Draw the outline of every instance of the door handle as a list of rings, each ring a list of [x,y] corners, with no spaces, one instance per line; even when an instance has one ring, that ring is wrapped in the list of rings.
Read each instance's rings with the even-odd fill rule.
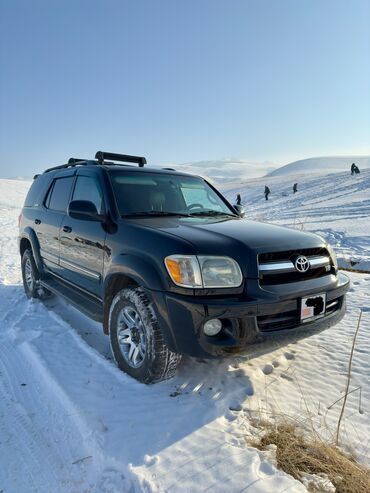
[[[41,224],[41,220],[40,219],[36,219],[35,218],[34,223],[38,225],[39,224]]]
[[[71,233],[72,232],[72,228],[69,226],[63,226],[63,231],[67,233]]]

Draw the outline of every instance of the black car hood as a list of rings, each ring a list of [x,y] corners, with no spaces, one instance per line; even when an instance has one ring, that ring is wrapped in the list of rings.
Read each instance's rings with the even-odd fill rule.
[[[317,235],[289,228],[237,218],[204,218],[153,217],[136,220],[136,224],[160,230],[188,241],[192,243],[197,253],[205,254],[209,253],[221,255],[231,255],[232,250],[242,247],[248,250],[258,251],[258,253],[318,247],[324,245],[324,241]]]
[[[143,217],[126,220],[136,229],[149,229],[153,232],[158,232],[158,242],[152,237],[148,250],[167,243],[162,241],[164,236],[171,236],[173,240],[178,239],[178,246],[172,240],[170,250],[165,250],[164,255],[189,253],[200,255],[229,256],[239,263],[245,277],[258,278],[258,254],[292,250],[300,250],[325,246],[324,240],[317,235],[271,224],[251,221],[232,217],[224,218],[196,217],[192,218],[184,217]],[[184,248],[184,242],[189,248]]]

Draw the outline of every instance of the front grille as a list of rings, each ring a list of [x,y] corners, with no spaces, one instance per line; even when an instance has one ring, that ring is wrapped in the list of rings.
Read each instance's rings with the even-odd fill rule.
[[[270,315],[257,316],[257,323],[258,327],[261,332],[274,332],[274,331],[291,329],[295,328],[301,324],[300,320],[299,309],[297,308],[296,310]],[[331,315],[341,307],[342,298],[338,298],[327,302],[325,312],[325,316]]]
[[[325,314],[328,315],[332,313],[333,313],[340,308],[341,302],[341,298],[337,298],[327,303],[326,308]]]
[[[285,312],[275,315],[257,316],[257,322],[259,330],[263,332],[266,332],[278,330],[282,330],[296,327],[299,323],[299,315],[298,310],[292,310],[294,311]]]
[[[263,274],[260,281],[261,285],[267,286],[270,285],[283,284],[295,282],[299,282],[307,280],[314,279],[327,275],[329,272],[324,268],[311,269],[306,272],[307,273],[291,272],[276,274]]]
[[[295,255],[303,255],[307,257],[312,256],[329,256],[329,253],[326,248],[322,247],[316,247],[318,248],[313,248],[297,250],[292,250],[277,252],[265,253],[259,254],[259,263],[269,262],[276,261],[283,261],[290,260],[291,257]]]
[[[298,282],[319,278],[329,274],[335,273],[330,259],[330,255],[326,248],[319,248],[314,248],[298,250],[292,250],[279,252],[263,253],[258,256],[260,284],[265,286]],[[310,268],[304,273],[297,271],[294,266],[294,258],[301,255],[305,256],[310,262]]]

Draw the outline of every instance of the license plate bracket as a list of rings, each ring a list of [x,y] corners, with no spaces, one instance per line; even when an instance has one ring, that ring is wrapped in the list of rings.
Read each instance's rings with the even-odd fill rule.
[[[326,303],[326,293],[315,294],[301,299],[301,303],[300,316],[301,322],[306,322],[321,317],[325,315]]]

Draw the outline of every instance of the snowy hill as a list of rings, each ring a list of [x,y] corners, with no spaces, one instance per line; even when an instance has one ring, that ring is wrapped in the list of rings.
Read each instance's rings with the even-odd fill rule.
[[[355,162],[361,170],[370,168],[370,156],[331,156],[327,157],[322,157],[310,158],[296,161],[280,167],[278,164],[270,162],[260,162],[237,159],[227,159],[192,162],[168,166],[177,170],[199,175],[204,177],[217,184],[225,185],[234,182],[251,180],[265,176],[275,176],[294,175],[320,173],[332,173],[350,170],[351,162]]]
[[[214,160],[194,162],[180,164],[171,166],[177,170],[199,175],[207,178],[216,183],[224,183],[237,180],[238,179],[249,179],[264,176],[278,166],[276,164],[269,162],[260,162],[235,159],[230,159]]]
[[[328,157],[317,157],[300,160],[293,162],[269,172],[269,176],[280,176],[290,174],[332,173],[350,170],[350,167],[353,162],[361,169],[370,168],[370,156],[330,156]]]

